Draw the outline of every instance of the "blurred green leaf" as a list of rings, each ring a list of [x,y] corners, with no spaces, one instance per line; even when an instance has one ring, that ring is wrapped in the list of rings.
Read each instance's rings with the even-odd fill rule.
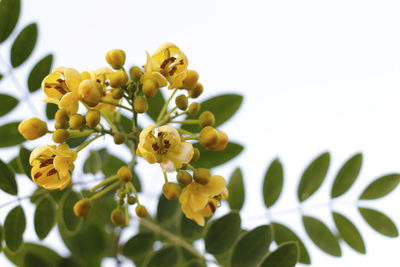
[[[236,212],[232,212],[215,220],[209,224],[204,240],[205,242],[206,251],[212,254],[220,254],[226,251],[231,248],[234,243],[239,235],[241,228],[241,220],[240,215]]]
[[[211,151],[206,149],[198,143],[196,143],[192,146],[199,149],[200,153],[200,158],[195,162],[190,163],[196,168],[212,168],[223,164],[229,161],[234,158],[242,152],[244,146],[231,142],[229,142],[225,150],[219,151]]]
[[[26,267],[24,265],[25,255],[28,254],[34,255],[39,258],[47,260],[46,261],[46,263],[49,263],[51,267],[52,266],[57,266],[57,263],[60,261],[61,257],[55,252],[47,247],[40,245],[32,243],[23,243],[20,248],[19,250],[14,253],[7,249],[4,252],[8,259],[18,266]],[[35,265],[38,266],[43,267],[40,265]]]
[[[10,112],[16,107],[19,102],[20,101],[12,96],[5,94],[0,94],[0,102],[2,103],[0,106],[0,116],[6,115],[6,114]]]
[[[204,111],[209,111],[213,113],[215,117],[215,124],[212,126],[216,128],[221,125],[232,117],[237,111],[241,105],[243,100],[243,96],[235,94],[222,94],[224,95],[219,95],[215,97],[208,99],[201,103],[201,108],[198,114],[200,114]],[[182,128],[189,131],[196,133],[201,131],[201,127],[198,125],[183,125]],[[189,115],[186,119],[196,119],[198,115]]]
[[[280,159],[274,159],[276,160],[272,161],[264,177],[263,188],[263,194],[264,202],[267,208],[268,208],[272,207],[279,198],[280,195],[282,190],[283,184],[283,169],[282,165],[279,160]]]
[[[152,251],[153,247],[153,245],[156,240],[155,236],[153,232],[141,232],[129,239],[125,244],[122,249],[122,254],[125,256],[130,258],[136,262],[137,261],[142,262],[148,253]]]
[[[298,188],[297,196],[299,201],[302,202],[309,198],[310,196],[318,190],[325,178],[330,164],[330,156],[329,152],[325,152],[312,161],[306,169],[303,174],[300,181]]]
[[[281,224],[275,222],[271,224],[273,225],[274,236],[275,242],[279,245],[289,241],[296,241],[299,246],[299,262],[305,264],[311,264],[311,262],[309,254],[304,244],[298,236],[291,230],[285,226]]]
[[[131,133],[132,131],[132,120],[121,114],[120,115],[120,123],[122,127],[122,130],[127,133]]]
[[[109,154],[105,162],[103,162],[102,168],[101,170],[106,177],[108,177],[116,174],[119,168],[125,165],[126,165],[126,163],[120,159],[113,155]]]
[[[3,241],[4,237],[3,230],[3,226],[0,225],[0,252],[2,251],[3,247]]]
[[[196,259],[198,260],[194,259],[190,261],[185,263],[183,266],[184,267],[206,267],[206,265],[205,264],[200,261],[202,260]]]
[[[32,168],[29,162],[29,158],[30,158],[31,151],[21,146],[20,148],[19,155],[19,160],[22,167],[24,171],[24,172],[31,181],[31,169]]]
[[[56,222],[56,216],[57,218],[56,209],[56,205],[53,199],[53,198],[49,197],[43,197],[37,205],[34,216],[34,225],[36,233],[40,240],[44,239],[49,233],[53,227]]]
[[[18,155],[12,159],[8,164],[9,168],[10,166],[11,171],[15,173],[16,174],[23,174],[24,172],[23,168],[22,167],[20,162],[19,155]]]
[[[18,192],[18,188],[16,182],[14,173],[11,170],[7,164],[0,160],[0,189],[7,193],[14,195],[17,195]]]
[[[363,157],[361,153],[358,153],[345,162],[337,174],[334,181],[331,191],[331,198],[337,198],[345,193],[349,190],[356,180],[359,174],[362,165]]]
[[[255,267],[259,265],[266,254],[272,241],[272,231],[271,226],[266,225],[262,225],[248,232],[241,237],[234,247],[231,262],[232,267]]]
[[[24,142],[25,138],[18,132],[18,126],[20,122],[11,122],[0,126],[0,148],[9,147],[11,147],[19,144]]]
[[[65,193],[61,199],[60,201],[59,212],[60,223],[63,225],[70,234],[73,234],[79,231],[82,226],[83,220],[82,218],[75,215],[73,211],[73,207],[75,203],[81,199],[81,198],[78,193],[75,192],[71,190],[70,191]]]
[[[262,264],[261,267],[292,267],[296,265],[298,258],[299,249],[297,243],[295,242],[288,242],[280,245],[276,250],[269,254]]]
[[[57,267],[84,267],[83,264],[82,264],[74,258],[62,258],[58,263]]]
[[[146,261],[143,265],[143,267],[157,267],[164,266],[173,267],[178,265],[179,259],[179,254],[178,249],[174,246],[165,246],[159,250],[154,252]]]
[[[359,199],[364,200],[369,200],[381,198],[385,196],[391,192],[396,188],[400,181],[400,174],[389,174],[376,179],[364,190],[359,198]]]
[[[332,212],[332,213],[336,227],[338,230],[342,239],[351,247],[356,251],[362,254],[366,254],[366,250],[364,242],[360,233],[358,230],[350,220],[344,216],[336,212]]]
[[[376,210],[368,208],[365,208],[359,207],[359,211],[367,223],[375,230],[381,234],[386,236],[389,237],[396,237],[400,234],[398,234],[398,230],[396,226],[391,219],[384,214]]]
[[[187,219],[185,215],[183,214],[182,213],[180,224],[180,232],[183,237],[191,240],[200,238],[204,229],[204,228],[200,226],[195,222],[193,220]]]
[[[240,210],[243,206],[245,198],[245,194],[243,178],[242,172],[240,168],[236,168],[234,172],[233,172],[231,176],[227,187],[229,192],[229,197],[227,200],[229,205],[231,209]]]
[[[49,54],[42,58],[32,69],[28,77],[28,88],[30,92],[34,92],[39,89],[41,88],[41,83],[44,78],[50,73],[51,68],[53,59],[53,55]]]
[[[165,224],[170,222],[173,218],[176,218],[180,210],[180,204],[178,200],[170,200],[166,199],[164,195],[162,193],[159,198],[157,210],[157,214],[156,218],[161,224]]]
[[[20,7],[21,5],[20,0],[2,0],[0,3],[0,43],[1,43],[7,39],[10,35],[15,27],[18,21],[20,13]]]
[[[307,216],[302,217],[304,227],[308,235],[315,245],[328,254],[333,256],[340,257],[341,255],[341,249],[337,239],[325,224],[319,220],[315,218]]]
[[[91,150],[88,157],[87,158],[84,163],[83,172],[86,173],[90,173],[95,175],[96,173],[100,171],[102,166],[102,162],[101,157],[99,152],[95,150]]]
[[[19,34],[14,41],[11,48],[10,57],[11,64],[14,69],[19,66],[26,61],[31,54],[35,46],[37,39],[38,32],[38,28],[36,23],[32,23],[25,27]]]
[[[55,118],[55,113],[57,112],[58,108],[59,107],[55,104],[51,103],[46,103],[46,116],[48,120],[54,120]]]
[[[165,102],[165,100],[161,90],[158,90],[157,95],[156,93],[155,97],[147,99],[148,104],[148,108],[147,113],[152,120],[155,121],[156,121],[159,114]]]
[[[22,206],[17,206],[9,212],[5,220],[4,227],[5,238],[5,242],[7,246],[11,251],[15,251],[19,248],[22,243],[23,239],[23,234],[25,230],[26,225],[25,215]]]
[[[66,142],[69,146],[71,148],[76,148],[81,145],[87,140],[89,136],[84,136],[80,137],[74,138],[69,138]]]
[[[36,266],[45,267],[52,267],[51,263],[48,261],[46,257],[42,257],[36,254],[30,252],[26,252],[23,259],[23,266],[26,267],[38,267]]]

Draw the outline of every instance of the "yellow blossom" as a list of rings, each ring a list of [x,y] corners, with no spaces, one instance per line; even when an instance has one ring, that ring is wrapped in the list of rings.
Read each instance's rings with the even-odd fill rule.
[[[31,166],[32,166],[31,173],[32,180],[38,185],[50,190],[58,189],[63,190],[69,183],[71,178],[70,173],[74,167],[73,163],[77,157],[77,153],[69,148],[68,144],[61,144],[57,146],[53,145],[46,145],[34,149],[31,153],[29,161]]]
[[[169,83],[169,89],[177,88],[182,86],[184,80],[187,74],[187,70],[188,60],[185,54],[175,45],[171,43],[164,43],[160,45],[153,55],[150,57],[149,53],[147,53],[147,62],[144,68],[145,68],[146,73],[159,73],[167,79]]]
[[[208,184],[202,185],[194,181],[184,188],[179,198],[179,200],[182,206],[182,210],[185,215],[188,219],[194,220],[199,226],[204,226],[205,222],[204,217],[209,217],[213,215],[215,211],[218,206],[218,202],[219,198],[226,199],[228,194],[226,187],[226,183],[225,179],[221,176],[217,175],[212,175]]]
[[[164,171],[169,172],[173,172],[177,169],[181,168],[183,164],[189,163],[194,153],[192,144],[188,142],[182,142],[178,132],[173,126],[165,125],[160,127],[156,136],[155,135],[155,125],[150,125],[141,132],[139,138],[139,144],[137,150],[137,155],[146,159],[149,163],[153,164],[158,162]]]

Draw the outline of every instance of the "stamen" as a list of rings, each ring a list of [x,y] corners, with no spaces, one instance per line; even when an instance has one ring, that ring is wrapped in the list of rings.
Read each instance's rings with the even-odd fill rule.
[[[34,180],[37,180],[42,174],[43,173],[37,172],[34,176]]]
[[[217,207],[215,206],[214,202],[210,201],[209,203],[208,201],[208,204],[213,214],[215,212]]]
[[[62,79],[57,79],[57,82],[62,83],[66,82]]]
[[[52,159],[48,159],[42,162],[39,167],[42,168],[47,166],[51,164],[53,164],[53,159],[51,158]]]
[[[176,72],[177,68],[175,65],[169,72],[169,73],[171,76]]]
[[[52,88],[52,86],[48,84],[45,84],[45,88]]]
[[[47,176],[50,176],[56,174],[58,171],[55,169],[50,170],[47,174]]]
[[[67,93],[67,91],[61,87],[59,86],[57,86],[53,87],[62,94],[63,94],[63,95]]]
[[[157,142],[154,142],[152,145],[152,147],[154,151],[158,151],[159,149]]]

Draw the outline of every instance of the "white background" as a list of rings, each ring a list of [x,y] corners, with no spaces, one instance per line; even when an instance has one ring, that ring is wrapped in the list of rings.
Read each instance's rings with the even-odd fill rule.
[[[105,65],[104,55],[110,48],[121,48],[127,52],[127,63],[141,65],[145,63],[145,51],[153,52],[161,43],[168,41],[177,44],[189,57],[189,67],[198,71],[205,90],[202,100],[225,92],[243,94],[245,98],[239,114],[221,128],[235,141],[245,145],[245,151],[230,164],[214,170],[228,178],[236,166],[242,167],[246,181],[246,202],[242,214],[244,227],[251,227],[269,222],[261,195],[262,179],[268,164],[277,156],[283,162],[285,170],[285,188],[280,200],[272,210],[273,219],[291,225],[305,241],[312,258],[313,266],[379,266],[398,266],[399,239],[390,239],[377,234],[365,223],[357,212],[354,202],[368,183],[380,175],[399,171],[400,154],[399,126],[400,50],[400,2],[396,1],[212,1],[161,1],[64,1],[37,0],[23,1],[22,18],[17,26],[19,31],[30,22],[39,22],[39,41],[31,62],[21,67],[17,75],[24,86],[27,73],[34,63],[49,52],[55,53],[55,66],[70,66],[82,71]],[[359,228],[367,246],[367,256],[361,256],[343,244],[343,257],[338,259],[323,254],[307,237],[301,224],[301,217],[297,212],[273,214],[276,211],[297,208],[296,189],[301,174],[305,167],[315,156],[326,150],[331,151],[331,168],[321,190],[304,205],[307,214],[315,215],[333,227],[333,222],[327,205],[329,192],[334,177],[341,164],[356,152],[364,153],[364,163],[359,179],[350,192],[334,205],[335,209],[349,216]],[[382,201],[373,201],[373,206],[389,215],[396,223],[400,224],[400,213],[397,205],[400,191],[396,190]],[[147,191],[156,192],[160,189],[150,187],[156,175],[161,187],[161,175],[147,165],[142,172],[142,179],[147,179]],[[1,124],[16,118],[23,119],[32,111],[24,104],[24,110],[1,119]],[[0,86],[0,90],[21,97],[22,93],[14,88],[10,80],[5,80]],[[57,233],[53,230],[44,242],[49,244],[59,244]],[[0,55],[8,61],[10,43],[0,46]],[[36,241],[31,220],[24,239]],[[1,150],[1,159],[7,160],[14,156],[12,150]],[[40,90],[33,99],[38,102],[45,97]],[[58,245],[55,250],[66,256],[66,249]],[[2,219],[12,205],[0,210]],[[46,141],[42,139],[30,144],[32,148]],[[0,264],[7,267],[7,260],[1,255]],[[6,194],[0,193],[1,202],[8,201]],[[44,118],[42,105],[37,103],[37,109]],[[28,184],[25,189],[28,194],[34,187]],[[31,210],[27,217],[33,219]],[[104,266],[112,266],[111,260]],[[227,211],[223,208],[218,215]],[[141,161],[141,167],[147,163]]]

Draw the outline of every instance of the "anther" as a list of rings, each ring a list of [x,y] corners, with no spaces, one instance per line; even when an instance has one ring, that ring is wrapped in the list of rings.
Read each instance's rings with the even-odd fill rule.
[[[50,176],[56,174],[58,171],[55,169],[50,170],[47,174],[47,176]]]

